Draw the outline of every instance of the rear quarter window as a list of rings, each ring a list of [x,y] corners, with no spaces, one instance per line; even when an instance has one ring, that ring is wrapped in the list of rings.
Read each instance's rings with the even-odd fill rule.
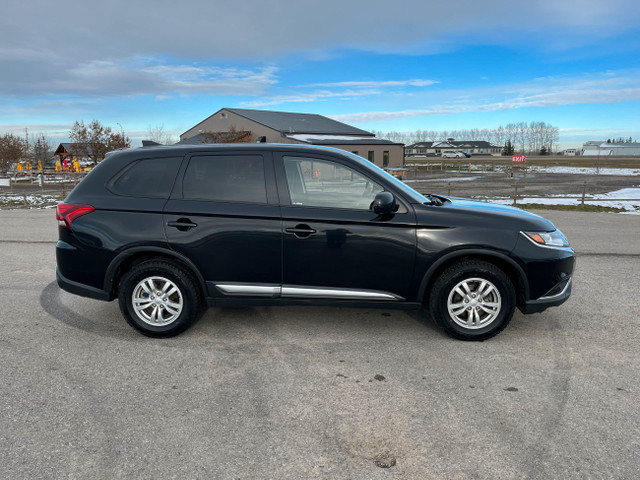
[[[109,190],[118,195],[139,197],[168,198],[172,188],[181,163],[181,157],[166,157],[164,158],[158,158],[144,159],[133,162],[115,176],[108,185]]]

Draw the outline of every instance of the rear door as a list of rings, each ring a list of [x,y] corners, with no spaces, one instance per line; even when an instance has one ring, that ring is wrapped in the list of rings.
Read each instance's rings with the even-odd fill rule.
[[[190,259],[198,268],[206,281],[209,296],[239,295],[278,296],[281,283],[281,221],[271,152],[241,151],[226,152],[196,152],[189,156],[183,167],[181,176],[165,208],[164,219],[166,234],[171,248]]]

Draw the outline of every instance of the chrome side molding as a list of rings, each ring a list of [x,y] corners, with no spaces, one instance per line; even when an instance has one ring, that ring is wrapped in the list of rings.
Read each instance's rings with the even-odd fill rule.
[[[226,295],[255,296],[279,296],[281,292],[281,287],[278,285],[260,285],[238,284],[215,284],[216,288]]]
[[[257,285],[238,283],[228,284],[215,284],[215,287],[222,293],[229,296],[261,296],[291,298],[345,299],[346,300],[374,300],[397,301],[404,301],[404,298],[392,293],[372,290],[362,290],[346,289],[326,287],[311,287],[284,285]]]
[[[296,298],[305,297],[336,299],[378,300],[403,300],[402,298],[391,293],[378,291],[331,288],[293,286],[283,285],[282,290],[282,297]]]

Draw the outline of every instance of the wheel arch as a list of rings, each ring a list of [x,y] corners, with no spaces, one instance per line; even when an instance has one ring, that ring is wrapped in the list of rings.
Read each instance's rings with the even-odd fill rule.
[[[523,306],[525,301],[529,298],[529,284],[525,273],[521,266],[508,256],[499,252],[483,249],[461,249],[446,254],[439,258],[432,264],[424,275],[420,284],[417,301],[427,302],[427,294],[430,290],[433,284],[442,272],[451,265],[463,260],[483,260],[493,264],[502,269],[512,282],[516,291],[516,303],[519,308]]]
[[[193,276],[193,278],[199,287],[203,297],[207,296],[206,285],[204,279],[196,266],[186,257],[174,251],[160,247],[132,247],[118,254],[110,263],[105,275],[104,289],[112,298],[116,296],[116,290],[123,275],[133,267],[143,262],[151,260],[163,260],[178,266],[184,269]]]

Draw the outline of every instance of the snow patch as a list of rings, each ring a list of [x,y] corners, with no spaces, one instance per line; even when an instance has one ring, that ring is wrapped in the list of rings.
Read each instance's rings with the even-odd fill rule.
[[[635,214],[640,215],[640,188],[634,187],[632,188],[625,188],[607,193],[587,196],[585,200],[585,204],[624,209],[626,214]],[[580,204],[582,195],[577,194],[575,195],[559,195],[559,197],[570,197],[572,198],[536,197],[526,197],[518,199],[518,203],[525,204],[560,205],[575,205]],[[489,202],[507,205],[512,205],[514,201],[510,198],[486,198]],[[617,201],[614,199],[622,199]]]
[[[404,183],[418,183],[437,182],[441,183],[442,182],[451,182],[472,181],[481,178],[481,176],[473,176],[469,177],[453,177],[443,178],[429,179],[405,180]]]
[[[620,175],[624,176],[629,175],[640,175],[640,169],[624,168],[601,168],[597,169],[594,167],[574,167],[560,166],[552,167],[532,166],[527,170],[531,173],[560,173],[567,174],[614,175]]]

